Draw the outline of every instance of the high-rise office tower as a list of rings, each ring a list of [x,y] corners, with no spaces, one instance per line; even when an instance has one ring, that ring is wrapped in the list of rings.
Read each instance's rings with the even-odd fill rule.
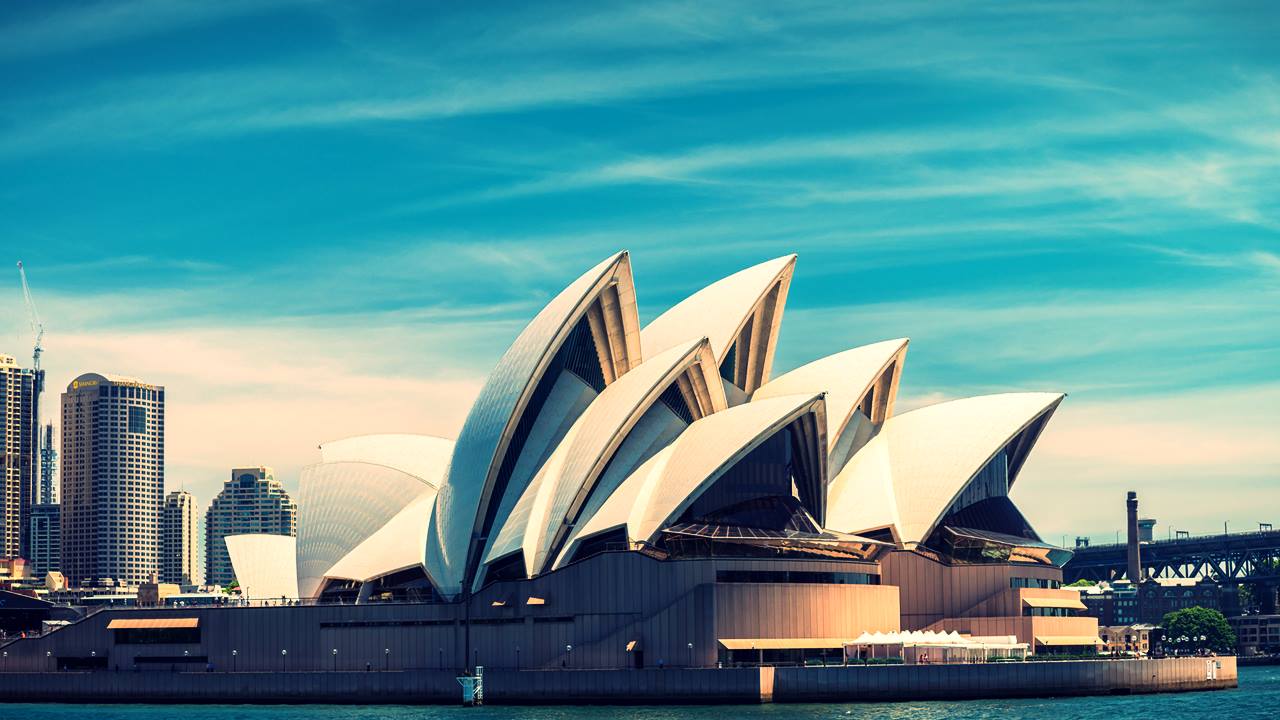
[[[233,469],[230,478],[211,504],[206,514],[205,530],[206,582],[226,587],[235,579],[228,552],[223,538],[229,535],[257,533],[296,536],[297,505],[274,477],[273,469],[267,467]]]
[[[36,449],[38,438],[35,422],[39,379],[33,370],[19,366],[15,358],[0,354],[0,457],[3,461],[0,465],[0,511],[2,515],[0,526],[0,558],[24,557],[31,506],[34,502],[34,491],[36,487]]]
[[[61,449],[61,487],[62,571],[72,587],[90,587],[112,578],[118,585],[137,586],[159,570],[159,528],[164,482],[164,388],[135,380],[90,373],[74,379],[62,395]]]
[[[198,585],[202,583],[202,572],[198,564],[197,547],[200,540],[197,525],[198,514],[195,497],[189,492],[178,490],[170,493],[166,496],[162,512],[160,549],[161,555],[159,578],[161,582],[183,585]]]
[[[55,478],[58,454],[54,446],[54,428],[52,423],[47,423],[43,429],[43,440],[39,448],[40,478],[38,502],[42,504],[52,504],[58,502]]]
[[[28,559],[34,579],[41,582],[48,572],[61,570],[61,538],[60,505],[52,503],[33,505],[29,524],[28,551]]]

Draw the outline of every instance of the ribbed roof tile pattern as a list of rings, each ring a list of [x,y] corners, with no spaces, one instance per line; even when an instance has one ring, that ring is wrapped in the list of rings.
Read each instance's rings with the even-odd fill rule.
[[[872,385],[896,362],[895,371],[899,373],[909,340],[903,338],[857,347],[810,362],[770,381],[752,395],[752,402],[791,394],[826,392],[827,430],[828,449],[835,448],[853,413]],[[886,417],[892,414],[894,397],[892,392],[882,399]],[[892,390],[896,390],[896,384],[891,383]]]
[[[677,440],[636,469],[591,519],[573,536],[558,560],[561,564],[570,557],[572,543],[609,529],[626,526],[630,542],[652,542],[664,525],[676,518],[726,471],[761,443],[806,413],[815,413],[823,420],[824,408],[822,395],[807,394],[779,397],[738,406],[704,418],[690,425]]]
[[[875,437],[852,458],[830,484],[827,527],[840,532],[856,533],[891,528],[900,542],[910,547],[926,539],[948,508],[989,460],[1034,422],[1054,410],[1065,396],[1059,393],[1010,393],[975,397],[935,404],[890,418]]]
[[[441,593],[454,596],[462,590],[474,537],[489,530],[479,526],[489,503],[501,501],[491,496],[495,479],[520,416],[544,370],[579,319],[606,288],[616,282],[622,302],[618,309],[625,332],[626,367],[638,363],[640,356],[634,296],[628,255],[623,251],[588,270],[546,305],[520,334],[495,367],[469,413],[455,447],[447,482],[440,490],[428,535],[426,556],[429,573],[439,584]]]

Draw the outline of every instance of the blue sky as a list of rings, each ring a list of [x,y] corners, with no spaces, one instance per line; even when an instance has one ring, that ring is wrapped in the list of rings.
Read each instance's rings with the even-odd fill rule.
[[[1194,533],[1280,520],[1280,54],[1280,7],[1268,2],[1050,3],[558,3],[193,2],[126,0],[113,3],[4,3],[0,15],[0,246],[26,264],[48,328],[46,363],[55,389],[85,370],[126,373],[169,386],[169,484],[189,487],[206,503],[232,465],[272,464],[292,487],[319,442],[368,431],[455,433],[484,374],[521,326],[564,282],[618,248],[632,251],[643,321],[719,275],[789,251],[799,254],[776,370],[854,345],[903,335],[913,338],[902,389],[904,407],[996,390],[1059,389],[1070,393],[1015,493],[1044,535],[1109,534],[1120,524],[1123,491],[1138,489],[1148,512]],[[29,343],[14,274],[6,285],[0,351],[25,357]]]

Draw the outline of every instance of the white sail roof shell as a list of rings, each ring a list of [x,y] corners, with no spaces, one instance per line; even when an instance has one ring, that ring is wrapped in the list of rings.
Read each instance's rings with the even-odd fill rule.
[[[786,395],[826,392],[827,438],[829,451],[835,448],[853,413],[870,388],[895,361],[895,373],[900,373],[909,340],[903,338],[857,347],[816,360],[775,378],[757,390],[750,398],[755,401]],[[885,417],[891,417],[896,387],[895,381],[886,400]]]
[[[840,532],[859,533],[890,527],[899,541],[908,547],[925,540],[958,496],[988,462],[1029,425],[1056,408],[1065,395],[1044,392],[995,394],[939,403],[889,418],[876,436],[852,458],[830,483],[826,527]]]
[[[423,566],[423,550],[428,526],[436,495],[435,489],[427,489],[403,508],[385,524],[335,563],[324,574],[324,578],[365,582],[418,566]]]
[[[298,525],[298,567],[299,589],[302,597],[313,597],[319,590],[323,579],[332,565],[383,526],[405,507],[425,492],[435,495],[435,488],[418,477],[388,466],[357,462],[329,462],[305,467],[301,473]]]
[[[549,302],[522,331],[492,371],[468,415],[458,439],[446,483],[440,488],[428,533],[426,553],[428,571],[442,593],[450,597],[461,592],[474,536],[487,530],[478,526],[488,505],[502,500],[492,496],[493,484],[521,415],[545,370],[572,329],[606,288],[616,288],[621,305],[615,309],[623,330],[622,372],[639,362],[641,354],[633,286],[628,253],[620,252],[587,271]]]
[[[298,597],[298,587],[296,569],[296,537],[271,534],[243,534],[226,536],[224,540],[229,554],[233,569],[243,597],[247,599],[273,599]]]
[[[541,572],[556,531],[572,518],[568,516],[575,502],[598,478],[604,467],[648,408],[658,401],[659,395],[681,375],[696,366],[702,374],[702,383],[709,391],[713,412],[725,408],[723,389],[718,380],[718,371],[705,338],[675,346],[645,361],[604,389],[574,424],[531,482],[485,558],[488,563],[522,546],[528,571],[532,576]]]
[[[796,258],[793,254],[767,261],[740,271],[705,287],[664,312],[643,328],[640,338],[645,358],[698,337],[707,337],[717,364],[723,361],[747,322],[751,320],[764,299],[776,285],[780,290],[777,307],[761,332],[767,333],[767,345],[756,362],[763,366],[760,376],[768,380],[779,325]]]
[[[322,462],[359,462],[387,466],[411,475],[436,488],[442,484],[455,445],[454,441],[429,435],[407,434],[375,434],[353,437],[326,443],[320,446]]]
[[[824,403],[821,393],[777,397],[737,406],[703,418],[690,425],[676,440],[636,469],[591,519],[573,534],[557,560],[556,567],[563,565],[572,556],[576,543],[590,536],[619,527],[626,527],[629,542],[653,542],[662,528],[675,519],[724,473],[763,442],[807,412],[819,414],[819,428],[824,427]]]
[[[319,591],[330,567],[384,525],[418,497],[427,492],[434,498],[437,489],[442,483],[454,445],[452,440],[425,435],[385,434],[360,436],[323,444],[320,449],[323,462],[302,469],[300,486],[298,527],[297,572],[301,597],[312,597]],[[420,562],[424,547],[419,549]]]

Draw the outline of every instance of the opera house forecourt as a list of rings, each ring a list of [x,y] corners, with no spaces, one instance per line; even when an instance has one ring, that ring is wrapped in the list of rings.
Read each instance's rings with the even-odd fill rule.
[[[641,327],[629,255],[623,251],[589,269],[553,298],[524,328],[490,374],[456,439],[408,435],[364,436],[322,444],[319,460],[302,473],[297,538],[245,534],[226,541],[244,599],[232,606],[103,610],[59,631],[5,645],[7,671],[27,674],[27,689],[79,672],[79,687],[133,688],[149,697],[210,699],[222,693],[270,700],[457,701],[457,676],[484,668],[487,701],[899,698],[1205,689],[1235,685],[1235,658],[1034,663],[1025,658],[1092,655],[1102,642],[1076,591],[1061,587],[1061,567],[1072,553],[1044,542],[1008,496],[1039,436],[1065,397],[1057,392],[1010,393],[968,398],[895,413],[909,341],[897,338],[845,350],[775,376],[772,369],[796,256],[765,261],[704,287]]]

